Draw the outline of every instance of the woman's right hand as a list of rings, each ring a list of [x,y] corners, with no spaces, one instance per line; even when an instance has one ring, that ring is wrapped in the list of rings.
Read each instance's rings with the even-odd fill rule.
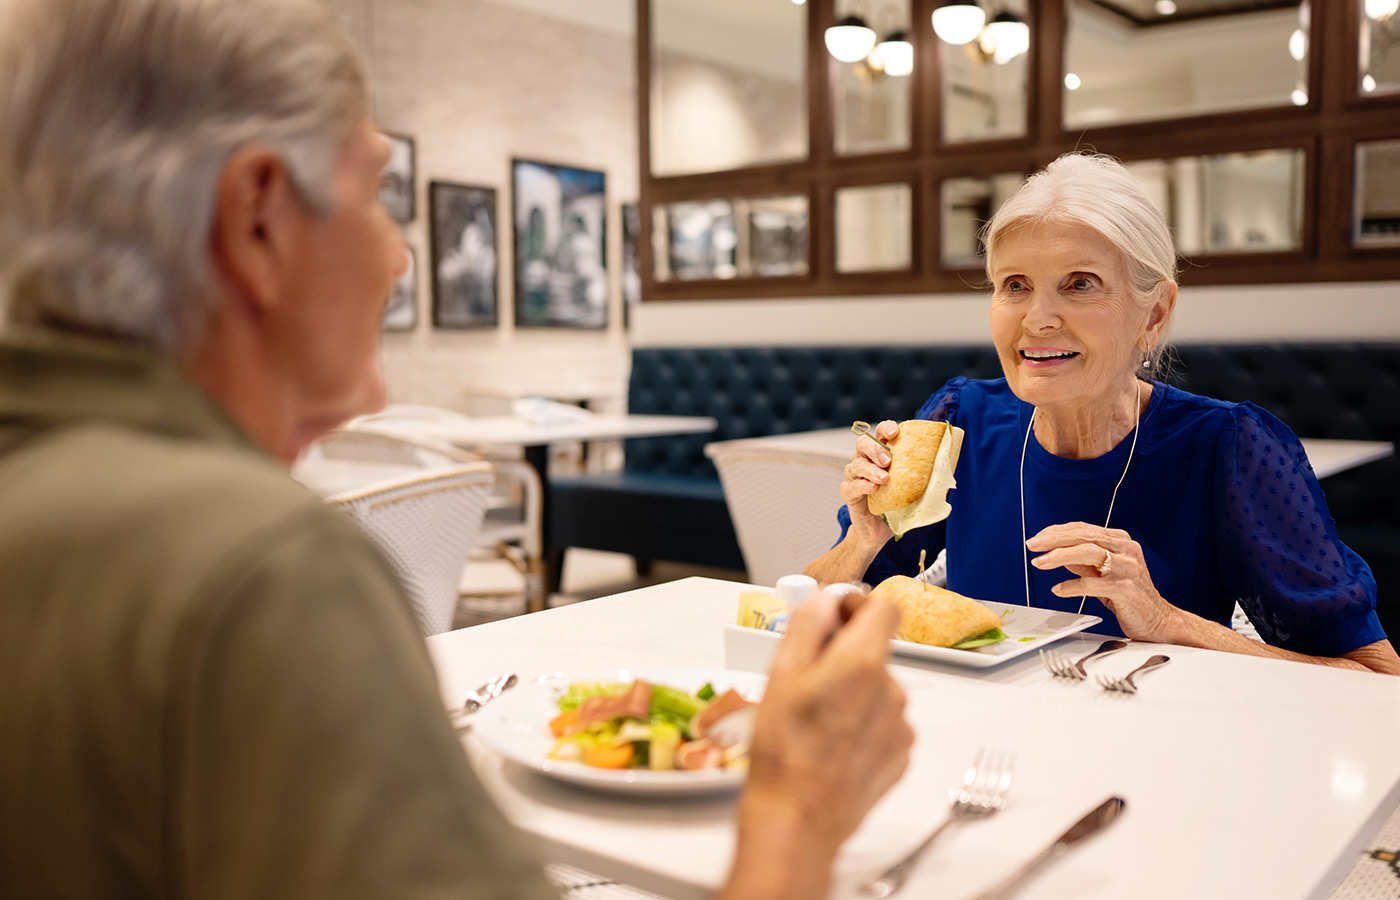
[[[898,423],[886,419],[875,427],[874,434],[878,441],[866,434],[858,438],[853,458],[845,467],[839,492],[849,511],[851,522],[848,538],[853,537],[865,544],[884,545],[894,534],[882,518],[869,512],[868,496],[889,479],[890,454],[880,442],[888,443],[899,434]]]

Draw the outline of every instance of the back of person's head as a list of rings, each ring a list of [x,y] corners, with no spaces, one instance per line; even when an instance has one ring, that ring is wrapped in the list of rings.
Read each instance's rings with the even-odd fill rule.
[[[1177,257],[1166,219],[1125,167],[1110,156],[1076,151],[1063,155],[1027,180],[1016,193],[1000,207],[983,229],[989,277],[999,240],[1012,229],[1029,224],[1082,225],[1099,233],[1125,256],[1132,274],[1134,292],[1141,298],[1155,295],[1162,283],[1176,281]]]
[[[0,303],[7,322],[108,335],[171,352],[199,332],[218,297],[208,255],[218,179],[233,151],[254,144],[270,147],[282,158],[308,207],[320,215],[330,212],[330,176],[346,136],[368,109],[368,82],[359,54],[333,15],[320,0],[6,0],[0,3]]]

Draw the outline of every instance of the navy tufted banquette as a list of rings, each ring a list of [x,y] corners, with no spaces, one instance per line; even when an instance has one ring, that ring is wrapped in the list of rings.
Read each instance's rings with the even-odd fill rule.
[[[631,553],[643,564],[658,558],[742,570],[743,564],[716,471],[702,450],[711,441],[844,426],[854,421],[909,418],[945,380],[957,376],[1000,377],[1000,365],[991,346],[929,347],[654,348],[634,350],[628,409],[634,413],[714,416],[720,424],[715,433],[628,441],[623,472],[557,481],[552,485],[552,542],[556,568],[563,548],[575,546]],[[1170,381],[1191,392],[1228,400],[1250,400],[1273,413],[1304,437],[1400,441],[1400,344],[1327,344],[1184,345],[1177,348]],[[1371,563],[1381,590],[1383,617],[1391,634],[1400,633],[1400,457],[1395,456],[1328,478],[1323,487],[1343,538]]]

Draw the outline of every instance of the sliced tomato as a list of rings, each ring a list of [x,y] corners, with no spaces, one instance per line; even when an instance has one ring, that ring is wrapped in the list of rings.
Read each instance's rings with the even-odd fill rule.
[[[549,727],[554,736],[559,737],[563,736],[570,726],[574,724],[578,719],[580,714],[578,709],[576,708],[571,710],[565,711],[553,719],[549,723]]]
[[[583,751],[583,762],[588,765],[599,768],[616,769],[626,768],[631,762],[635,754],[633,743],[625,743],[617,746],[597,746],[585,747]]]

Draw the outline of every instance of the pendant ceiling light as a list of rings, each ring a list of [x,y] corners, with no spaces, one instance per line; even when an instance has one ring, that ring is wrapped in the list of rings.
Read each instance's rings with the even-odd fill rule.
[[[846,16],[827,28],[824,35],[826,47],[833,57],[845,63],[853,63],[865,58],[875,46],[877,34],[859,16]]]
[[[932,25],[939,38],[947,43],[955,45],[964,45],[977,38],[986,20],[985,11],[970,0],[951,0],[932,12]]]
[[[901,30],[890,33],[877,47],[883,61],[885,74],[897,77],[907,76],[912,73],[914,58],[913,46],[908,40],[907,33]]]
[[[1378,21],[1390,18],[1400,11],[1400,0],[1365,0],[1365,10],[1368,17]]]
[[[985,27],[994,45],[992,52],[994,63],[1004,64],[1029,50],[1030,36],[1028,25],[1017,16],[1009,11],[1002,11]]]

